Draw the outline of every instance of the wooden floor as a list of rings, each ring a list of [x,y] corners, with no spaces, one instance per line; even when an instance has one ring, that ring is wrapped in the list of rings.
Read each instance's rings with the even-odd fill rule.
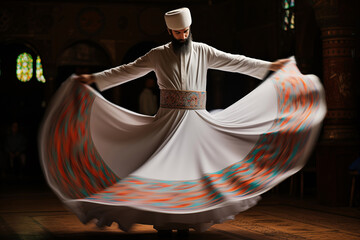
[[[254,239],[337,239],[345,240],[360,239],[360,208],[350,208],[328,207],[317,204],[314,199],[299,200],[298,198],[268,194],[264,198],[259,205],[237,216],[235,220],[215,225],[203,234],[191,231],[187,237],[178,237],[175,232],[169,239],[198,239],[215,240]],[[4,183],[0,184],[0,240],[36,239],[83,240],[114,239],[118,240],[127,239],[160,239],[152,226],[142,225],[135,225],[131,232],[126,233],[118,230],[115,224],[105,229],[97,229],[93,223],[84,226],[71,212],[66,210],[45,184],[33,184],[29,181],[26,185],[17,183]]]

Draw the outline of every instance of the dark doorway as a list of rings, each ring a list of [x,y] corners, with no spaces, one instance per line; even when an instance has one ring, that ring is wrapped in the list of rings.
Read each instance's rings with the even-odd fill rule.
[[[2,169],[6,171],[7,164],[6,159],[6,154],[4,148],[5,140],[8,133],[13,122],[19,123],[19,129],[25,136],[27,140],[26,153],[26,170],[25,175],[34,176],[39,175],[40,167],[38,160],[37,143],[37,134],[44,110],[44,91],[47,83],[40,82],[36,76],[36,60],[39,55],[37,51],[30,45],[26,43],[13,42],[9,43],[4,43],[0,44],[0,83],[1,81],[0,94],[1,98],[0,105],[2,112],[0,120],[1,132]],[[27,81],[23,82],[19,80],[17,73],[17,60],[20,54],[27,53],[32,59],[32,77],[29,73]],[[46,72],[45,74],[45,79],[46,81]]]

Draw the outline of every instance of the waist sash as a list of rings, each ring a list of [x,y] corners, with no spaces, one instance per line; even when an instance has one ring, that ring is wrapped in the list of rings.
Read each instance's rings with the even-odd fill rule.
[[[160,107],[165,108],[190,109],[188,110],[201,109],[205,109],[206,103],[206,92],[194,91],[190,91],[170,90],[161,90],[160,93]]]

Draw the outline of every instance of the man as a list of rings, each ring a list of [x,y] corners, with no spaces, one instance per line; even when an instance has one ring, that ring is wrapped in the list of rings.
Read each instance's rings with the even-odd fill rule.
[[[191,35],[191,26],[192,20],[189,8],[181,8],[165,13],[165,21],[167,26],[168,32],[171,37],[171,42],[159,47],[153,49],[149,52],[135,61],[131,63],[113,68],[99,73],[93,74],[80,75],[76,79],[86,84],[95,83],[101,91],[109,88],[143,76],[151,71],[155,71],[159,86],[161,91],[160,96],[160,111],[156,118],[161,118],[166,108],[172,111],[178,109],[205,109],[205,94],[196,101],[183,100],[182,93],[203,92],[206,88],[206,75],[209,68],[246,74],[261,79],[270,71],[275,71],[281,68],[289,60],[285,59],[276,61],[272,63],[243,56],[226,53],[218,50],[203,43],[193,42]],[[169,233],[173,228],[178,229],[178,233],[187,233],[188,226],[176,225],[155,225],[154,227],[161,233]],[[176,172],[174,175],[178,174],[177,178],[180,179],[186,170]],[[166,175],[165,171],[157,170],[156,176]],[[200,228],[204,229],[209,226],[207,224],[204,228],[202,224]]]
[[[172,42],[155,48],[133,62],[98,73],[81,75],[74,78],[87,84],[96,83],[101,91],[137,78],[154,70],[160,90],[160,108],[155,116],[144,116],[114,106],[92,92],[91,88],[68,81],[57,95],[57,103],[47,117],[40,136],[44,169],[51,185],[67,205],[76,212],[84,223],[97,217],[99,226],[104,226],[116,221],[121,229],[127,230],[133,223],[152,224],[156,230],[170,232],[173,228],[185,234],[190,227],[202,232],[215,223],[220,223],[255,205],[259,199],[259,195],[270,189],[302,167],[313,144],[326,108],[323,102],[321,85],[316,78],[303,77],[294,64],[287,64],[286,77],[279,70],[277,78],[267,81],[247,96],[219,113],[212,115],[205,110],[207,69],[214,69],[242,73],[261,79],[270,71],[275,71],[283,67],[288,60],[269,62],[223,52],[203,43],[193,42],[191,38],[191,15],[188,8],[181,8],[165,13],[165,20]],[[89,94],[68,95],[68,89],[84,90]],[[61,168],[61,179],[55,173],[60,165],[76,169]],[[70,136],[80,144],[71,148]],[[61,148],[61,141],[66,141],[66,149]],[[84,134],[84,139],[78,134]]]

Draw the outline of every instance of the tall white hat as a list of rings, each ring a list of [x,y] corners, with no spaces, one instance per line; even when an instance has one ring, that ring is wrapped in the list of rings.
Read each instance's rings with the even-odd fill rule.
[[[166,24],[169,29],[176,30],[180,30],[186,28],[190,26],[192,22],[191,14],[189,9],[184,7],[185,8],[181,8],[170,11],[166,13],[165,14],[164,16]]]

